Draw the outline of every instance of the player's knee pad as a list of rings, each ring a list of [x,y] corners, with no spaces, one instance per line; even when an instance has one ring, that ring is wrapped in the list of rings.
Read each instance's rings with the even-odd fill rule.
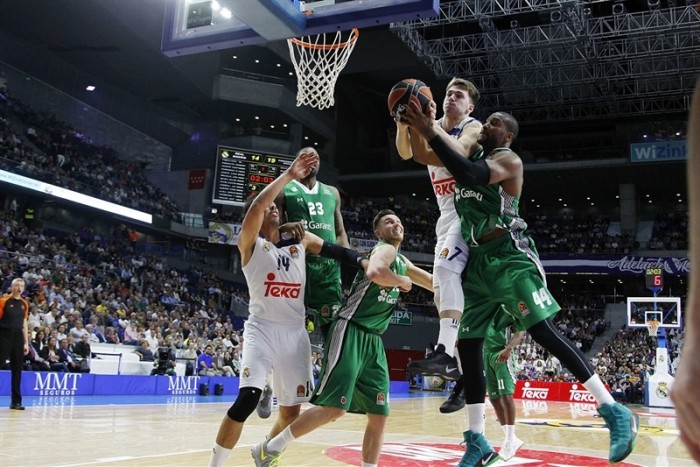
[[[464,307],[464,297],[461,280],[461,275],[449,269],[443,267],[437,266],[433,272],[437,286],[435,294],[436,305],[439,311],[454,310],[463,311]]]
[[[261,392],[262,392],[260,388],[248,387],[240,388],[239,394],[234,403],[227,412],[228,417],[237,422],[244,423],[256,408],[260,399]]]

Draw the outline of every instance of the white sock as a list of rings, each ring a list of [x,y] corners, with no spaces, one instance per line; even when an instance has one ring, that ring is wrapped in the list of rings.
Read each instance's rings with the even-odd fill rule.
[[[438,339],[437,343],[443,345],[447,354],[452,357],[454,356],[455,343],[457,339],[459,324],[458,320],[450,318],[441,318],[439,323],[440,327]]]
[[[377,467],[378,464],[370,463],[362,461],[362,467]]]
[[[282,452],[288,445],[292,443],[295,439],[291,431],[290,426],[287,426],[284,430],[268,442],[267,448],[270,451]]]
[[[505,436],[506,434],[506,440],[507,438],[507,430],[506,425],[501,425],[501,428],[504,434]]]
[[[479,403],[475,404],[467,404],[468,418],[468,424],[469,430],[475,433],[483,433],[485,424],[485,403]]]
[[[584,387],[591,393],[598,403],[599,405],[606,404],[613,404],[616,402],[612,396],[608,391],[598,375],[594,374],[590,379],[583,383]]]
[[[506,442],[515,438],[515,434],[514,429],[515,431],[515,426],[513,425],[505,425],[503,426],[506,436]]]
[[[209,467],[217,467],[222,466],[228,457],[232,450],[233,449],[228,449],[221,446],[216,443],[213,448],[209,463]]]

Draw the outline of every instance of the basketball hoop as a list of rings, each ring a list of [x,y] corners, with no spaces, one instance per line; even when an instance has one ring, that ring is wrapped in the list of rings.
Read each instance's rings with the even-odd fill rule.
[[[360,31],[355,27],[344,41],[342,31],[334,33],[324,33],[313,36],[305,36],[299,39],[295,38],[287,39],[291,58],[298,80],[297,99],[297,106],[306,105],[322,110],[334,106],[334,89],[338,76],[347,63],[348,59],[354,48]]]
[[[660,326],[660,321],[652,320],[651,320],[646,322],[646,323],[648,330],[649,336],[654,337],[656,337]]]

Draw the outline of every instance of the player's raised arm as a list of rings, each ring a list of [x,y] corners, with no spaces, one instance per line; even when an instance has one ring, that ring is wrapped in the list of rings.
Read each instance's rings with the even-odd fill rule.
[[[279,212],[274,202],[277,196],[282,190],[286,184],[295,179],[302,178],[308,174],[316,160],[316,156],[311,154],[303,154],[294,160],[291,166],[276,179],[262,190],[247,206],[246,212],[238,239],[238,247],[241,254],[242,264],[246,265],[252,254],[256,239],[267,216],[276,221],[274,226],[276,230],[279,225]]]

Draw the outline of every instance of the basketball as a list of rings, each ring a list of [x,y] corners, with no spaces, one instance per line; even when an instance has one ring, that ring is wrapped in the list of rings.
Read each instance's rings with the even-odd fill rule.
[[[404,79],[392,87],[387,100],[388,108],[392,117],[397,118],[402,113],[412,100],[419,104],[423,112],[426,111],[429,103],[433,97],[429,87],[421,81],[416,79]]]

